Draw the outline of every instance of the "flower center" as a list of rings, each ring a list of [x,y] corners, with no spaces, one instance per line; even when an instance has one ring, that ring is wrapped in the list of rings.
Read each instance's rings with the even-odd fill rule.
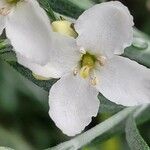
[[[90,72],[95,66],[96,61],[96,57],[95,56],[88,53],[84,54],[81,58],[80,65],[81,69],[80,70],[80,75],[82,78],[86,78],[89,77]]]
[[[80,75],[80,76],[85,79],[89,77],[90,77],[89,79],[90,83],[94,86],[99,82],[99,79],[96,74],[95,70],[97,70],[98,68],[98,70],[105,65],[107,60],[105,56],[99,55],[100,56],[93,55],[89,53],[84,51],[83,55],[82,56],[80,61],[79,66],[78,68],[75,68],[74,73],[74,75],[77,75],[78,74],[78,70]],[[78,69],[79,67],[79,71]]]

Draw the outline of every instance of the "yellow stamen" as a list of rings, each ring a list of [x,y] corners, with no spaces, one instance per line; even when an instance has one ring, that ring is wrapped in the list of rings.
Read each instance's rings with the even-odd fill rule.
[[[15,4],[21,0],[6,0],[7,3],[11,4]]]
[[[81,59],[81,67],[86,66],[88,66],[92,68],[94,67],[95,63],[96,60],[94,56],[88,53],[87,53],[83,55]]]
[[[80,71],[80,76],[85,79],[86,78],[88,77],[90,73],[90,69],[92,69],[88,66],[83,66]]]
[[[81,69],[80,70],[80,75],[82,78],[86,78],[89,77],[91,69],[94,68],[95,64],[95,57],[92,55],[88,53],[84,54],[83,55],[80,62]]]
[[[36,74],[34,73],[31,74],[33,75],[35,79],[40,80],[44,80],[42,81],[46,80],[50,80],[52,78],[47,78]]]
[[[77,37],[77,33],[75,31],[72,26],[72,23],[68,21],[64,20],[60,20],[62,21],[56,21],[52,22],[52,28],[54,32],[56,32],[60,33],[64,35],[70,36],[76,38]]]
[[[84,48],[80,48],[80,52],[83,54],[86,54],[86,50]]]

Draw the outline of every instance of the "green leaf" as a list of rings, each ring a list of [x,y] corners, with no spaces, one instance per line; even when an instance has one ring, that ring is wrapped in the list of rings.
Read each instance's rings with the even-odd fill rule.
[[[137,128],[134,118],[131,116],[127,119],[125,131],[126,131],[126,139],[131,150],[150,150],[150,148],[144,140],[140,134]]]
[[[32,73],[29,69],[25,68],[21,65],[16,62],[9,62],[9,63],[13,68],[24,76],[29,80],[36,84],[36,85],[40,87],[46,91],[49,92],[49,91],[51,87],[57,80],[55,79],[51,79],[46,81],[38,80],[33,77]]]
[[[51,21],[55,21],[58,20],[57,16],[55,15],[53,11],[49,2],[50,1],[44,0],[38,0],[43,9],[47,12],[47,14],[49,17]]]
[[[19,150],[34,150],[34,148],[27,142],[26,141],[18,132],[13,132],[15,131],[8,130],[0,126],[0,142],[4,147],[1,147],[0,146],[0,150],[12,150],[13,149],[8,148],[7,147],[12,147],[14,149]],[[5,145],[6,147],[7,145],[6,149],[4,149],[5,147]]]
[[[47,2],[51,8],[55,11],[64,15],[71,16],[69,17],[77,18],[83,11],[87,9],[93,5],[95,5],[93,4],[95,3],[90,0],[48,0]],[[44,0],[39,0],[39,2],[41,2]],[[46,4],[45,7],[47,7]]]
[[[57,81],[56,79],[52,79],[45,81],[35,79],[32,74],[32,73],[33,72],[28,69],[24,67],[18,63],[17,64],[17,59],[14,51],[12,51],[12,47],[11,46],[0,50],[0,58],[5,61],[11,66],[18,72],[26,78],[32,82],[46,91],[49,92],[49,90],[53,84]]]
[[[126,119],[131,113],[135,112],[138,107],[129,107],[131,108],[127,108],[121,111],[108,119],[94,127],[86,132],[85,132],[78,136],[72,139],[71,140],[58,145],[58,146],[48,149],[50,150],[68,150],[70,148],[72,150],[77,150],[90,143],[94,140],[98,140],[101,136],[106,134],[108,132]]]
[[[2,51],[4,52],[0,53],[0,56],[2,59],[10,64],[12,62],[16,62],[17,60],[15,53],[11,50],[9,51]],[[8,50],[7,48],[6,50]]]
[[[126,119],[127,118],[132,114],[133,114],[134,119],[136,119],[140,116],[142,115],[143,117],[145,114],[145,112],[149,111],[150,107],[150,105],[146,105],[144,106],[132,107],[126,108],[108,119],[101,123],[89,130],[74,138],[69,141],[62,143],[55,147],[46,149],[47,150],[76,150],[81,148],[86,145],[90,145],[91,146],[103,141],[111,137],[116,134],[124,132],[124,127]],[[139,123],[139,122],[136,123],[140,124]],[[134,150],[136,150],[135,148]]]
[[[112,102],[107,99],[100,93],[99,93],[98,97],[101,103],[100,109],[99,112],[102,113],[110,113],[108,114],[112,115],[120,111],[125,108],[125,106],[119,105],[116,104]]]
[[[0,150],[14,150],[8,147],[0,147]]]
[[[134,31],[134,40],[137,39],[141,40],[137,43],[138,45],[138,47],[135,47],[132,43],[132,46],[131,46],[126,49],[124,54],[122,55],[136,61],[141,64],[149,68],[150,68],[150,39],[147,35],[136,29]],[[144,46],[146,47],[144,49],[143,45],[144,44],[148,46]],[[142,41],[144,42],[145,43],[142,43],[139,42]],[[140,48],[140,44],[141,44],[141,46]],[[138,42],[137,40],[136,43],[137,41]]]

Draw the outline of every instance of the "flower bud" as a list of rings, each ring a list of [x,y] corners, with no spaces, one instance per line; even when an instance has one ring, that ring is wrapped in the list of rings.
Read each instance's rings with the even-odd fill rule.
[[[52,28],[54,32],[56,32],[60,33],[64,35],[70,36],[76,38],[77,36],[77,34],[75,30],[73,29],[72,24],[71,22],[64,20],[60,20],[62,21],[56,21],[52,22]]]

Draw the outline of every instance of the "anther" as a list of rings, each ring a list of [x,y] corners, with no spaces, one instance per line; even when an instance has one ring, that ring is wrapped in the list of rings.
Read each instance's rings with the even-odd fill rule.
[[[104,66],[106,64],[107,60],[108,59],[104,56],[100,56],[98,59],[99,64],[102,66]]]
[[[96,86],[98,83],[98,81],[97,77],[92,77],[90,80],[91,85]]]
[[[11,8],[7,6],[5,7],[0,8],[0,15],[1,15],[5,16],[9,14],[11,9],[9,9]]]
[[[92,69],[90,67],[86,65],[87,66],[83,66],[80,71],[80,76],[85,79],[86,78],[88,77],[90,73],[90,69]]]
[[[73,75],[75,76],[79,73],[78,72],[77,66],[73,71]]]
[[[83,54],[86,54],[86,50],[84,48],[80,48],[80,52]]]

